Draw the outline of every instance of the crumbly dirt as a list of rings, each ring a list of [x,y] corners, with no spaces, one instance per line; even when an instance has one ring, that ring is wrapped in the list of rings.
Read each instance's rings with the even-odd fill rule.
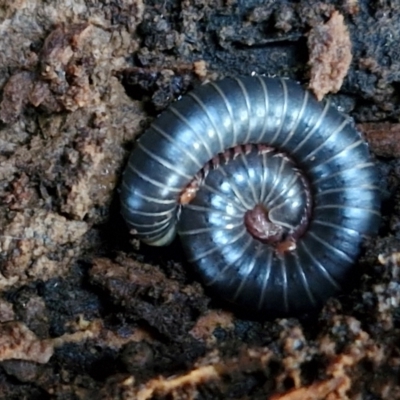
[[[169,399],[356,400],[399,399],[400,345],[400,184],[399,139],[400,9],[397,1],[337,0],[328,2],[309,0],[290,2],[283,0],[174,0],[68,1],[0,1],[0,399]],[[380,169],[383,195],[382,224],[378,238],[367,239],[358,266],[361,275],[351,291],[331,300],[316,316],[268,321],[247,320],[243,314],[207,295],[189,269],[178,242],[165,249],[152,249],[131,238],[119,214],[117,189],[132,143],[157,114],[177,98],[200,83],[230,75],[268,74],[294,78],[307,87],[317,66],[328,72],[316,84],[341,110],[351,115],[369,142]],[[318,35],[336,21],[342,36]],[[336,43],[342,43],[345,56],[351,48],[352,62],[334,49]],[[310,39],[321,52],[314,57],[309,49]]]

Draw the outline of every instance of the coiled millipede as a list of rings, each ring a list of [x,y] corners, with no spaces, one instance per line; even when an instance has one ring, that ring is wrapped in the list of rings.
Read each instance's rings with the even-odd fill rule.
[[[368,147],[354,127],[350,118],[344,116],[326,102],[319,102],[296,82],[277,78],[255,77],[228,78],[200,86],[174,103],[158,117],[138,141],[125,170],[121,190],[122,213],[128,225],[143,242],[157,246],[169,244],[178,232],[185,252],[206,285],[223,298],[245,309],[265,315],[298,315],[320,306],[329,297],[338,292],[351,276],[364,236],[377,232],[380,219],[380,200],[376,169],[369,156]]]

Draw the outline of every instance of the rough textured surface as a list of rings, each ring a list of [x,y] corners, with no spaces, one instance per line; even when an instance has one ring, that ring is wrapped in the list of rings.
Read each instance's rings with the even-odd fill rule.
[[[369,123],[359,124],[358,128],[365,136],[376,155],[387,158],[400,158],[400,124],[384,122],[381,123]]]
[[[22,284],[34,279],[46,280],[65,272],[71,260],[76,254],[73,245],[88,231],[89,227],[85,222],[69,220],[59,214],[46,211],[42,209],[26,209],[18,211],[10,211],[3,222],[2,234],[0,238],[0,249],[2,256],[0,287],[3,289],[18,283]],[[59,255],[63,255],[58,260]]]
[[[0,360],[2,361],[10,359],[16,359],[33,361],[39,363],[47,363],[49,360],[53,353],[53,348],[50,341],[39,341],[36,337],[25,325],[19,322],[10,322],[1,324],[0,329]]]
[[[395,1],[337,0],[333,1],[239,0],[125,0],[114,2],[76,0],[47,2],[22,0],[0,3],[0,399],[250,399],[292,400],[299,399],[399,399],[400,269],[400,169],[398,144],[400,55],[397,44],[400,38],[399,4]],[[360,277],[353,290],[329,301],[315,318],[251,322],[233,309],[208,297],[184,261],[178,242],[166,249],[151,249],[130,238],[119,215],[116,187],[132,144],[158,112],[196,84],[227,75],[269,74],[295,78],[307,86],[316,62],[308,48],[308,37],[324,49],[327,43],[318,33],[327,28],[334,15],[344,16],[340,39],[348,51],[343,26],[349,31],[353,60],[349,67],[339,67],[329,90],[337,90],[343,77],[339,93],[327,95],[342,110],[353,116],[370,143],[380,168],[384,196],[383,219],[379,237],[365,241],[365,252],[359,263]],[[332,57],[325,66],[343,59]]]
[[[334,11],[327,23],[322,26],[318,25],[311,30],[308,36],[309,64],[311,68],[309,88],[314,92],[318,100],[322,100],[325,95],[330,92],[335,93],[339,91],[346,76],[352,59],[351,48],[351,42],[349,32],[344,22],[344,18],[338,11]]]

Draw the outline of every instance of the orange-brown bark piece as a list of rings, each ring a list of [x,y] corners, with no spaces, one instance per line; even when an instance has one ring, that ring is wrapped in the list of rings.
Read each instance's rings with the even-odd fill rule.
[[[28,360],[40,363],[47,363],[53,353],[53,344],[49,341],[42,341],[37,338],[35,334],[26,327],[23,323],[17,322],[8,322],[0,325],[0,361],[11,359],[19,359]]]
[[[332,400],[334,399],[340,399],[337,397],[332,397],[332,394],[341,387],[343,386],[347,387],[349,378],[342,376],[343,377],[338,377],[327,380],[310,385],[310,386],[292,390],[284,394],[280,394],[272,396],[269,400],[322,400],[327,399],[327,395],[331,395]]]
[[[314,27],[309,34],[308,38],[309,58],[309,65],[311,66],[309,87],[320,101],[326,94],[331,92],[335,93],[339,91],[349,68],[352,59],[351,46],[351,42],[349,32],[344,22],[343,16],[335,10],[326,24]]]

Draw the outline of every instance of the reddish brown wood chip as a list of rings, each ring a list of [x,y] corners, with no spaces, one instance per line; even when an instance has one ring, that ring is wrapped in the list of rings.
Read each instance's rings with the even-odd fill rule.
[[[372,151],[377,155],[383,157],[391,157],[395,158],[400,156],[400,124],[396,124],[385,122],[381,123],[367,123],[359,124],[357,127],[365,136],[370,145]]]

